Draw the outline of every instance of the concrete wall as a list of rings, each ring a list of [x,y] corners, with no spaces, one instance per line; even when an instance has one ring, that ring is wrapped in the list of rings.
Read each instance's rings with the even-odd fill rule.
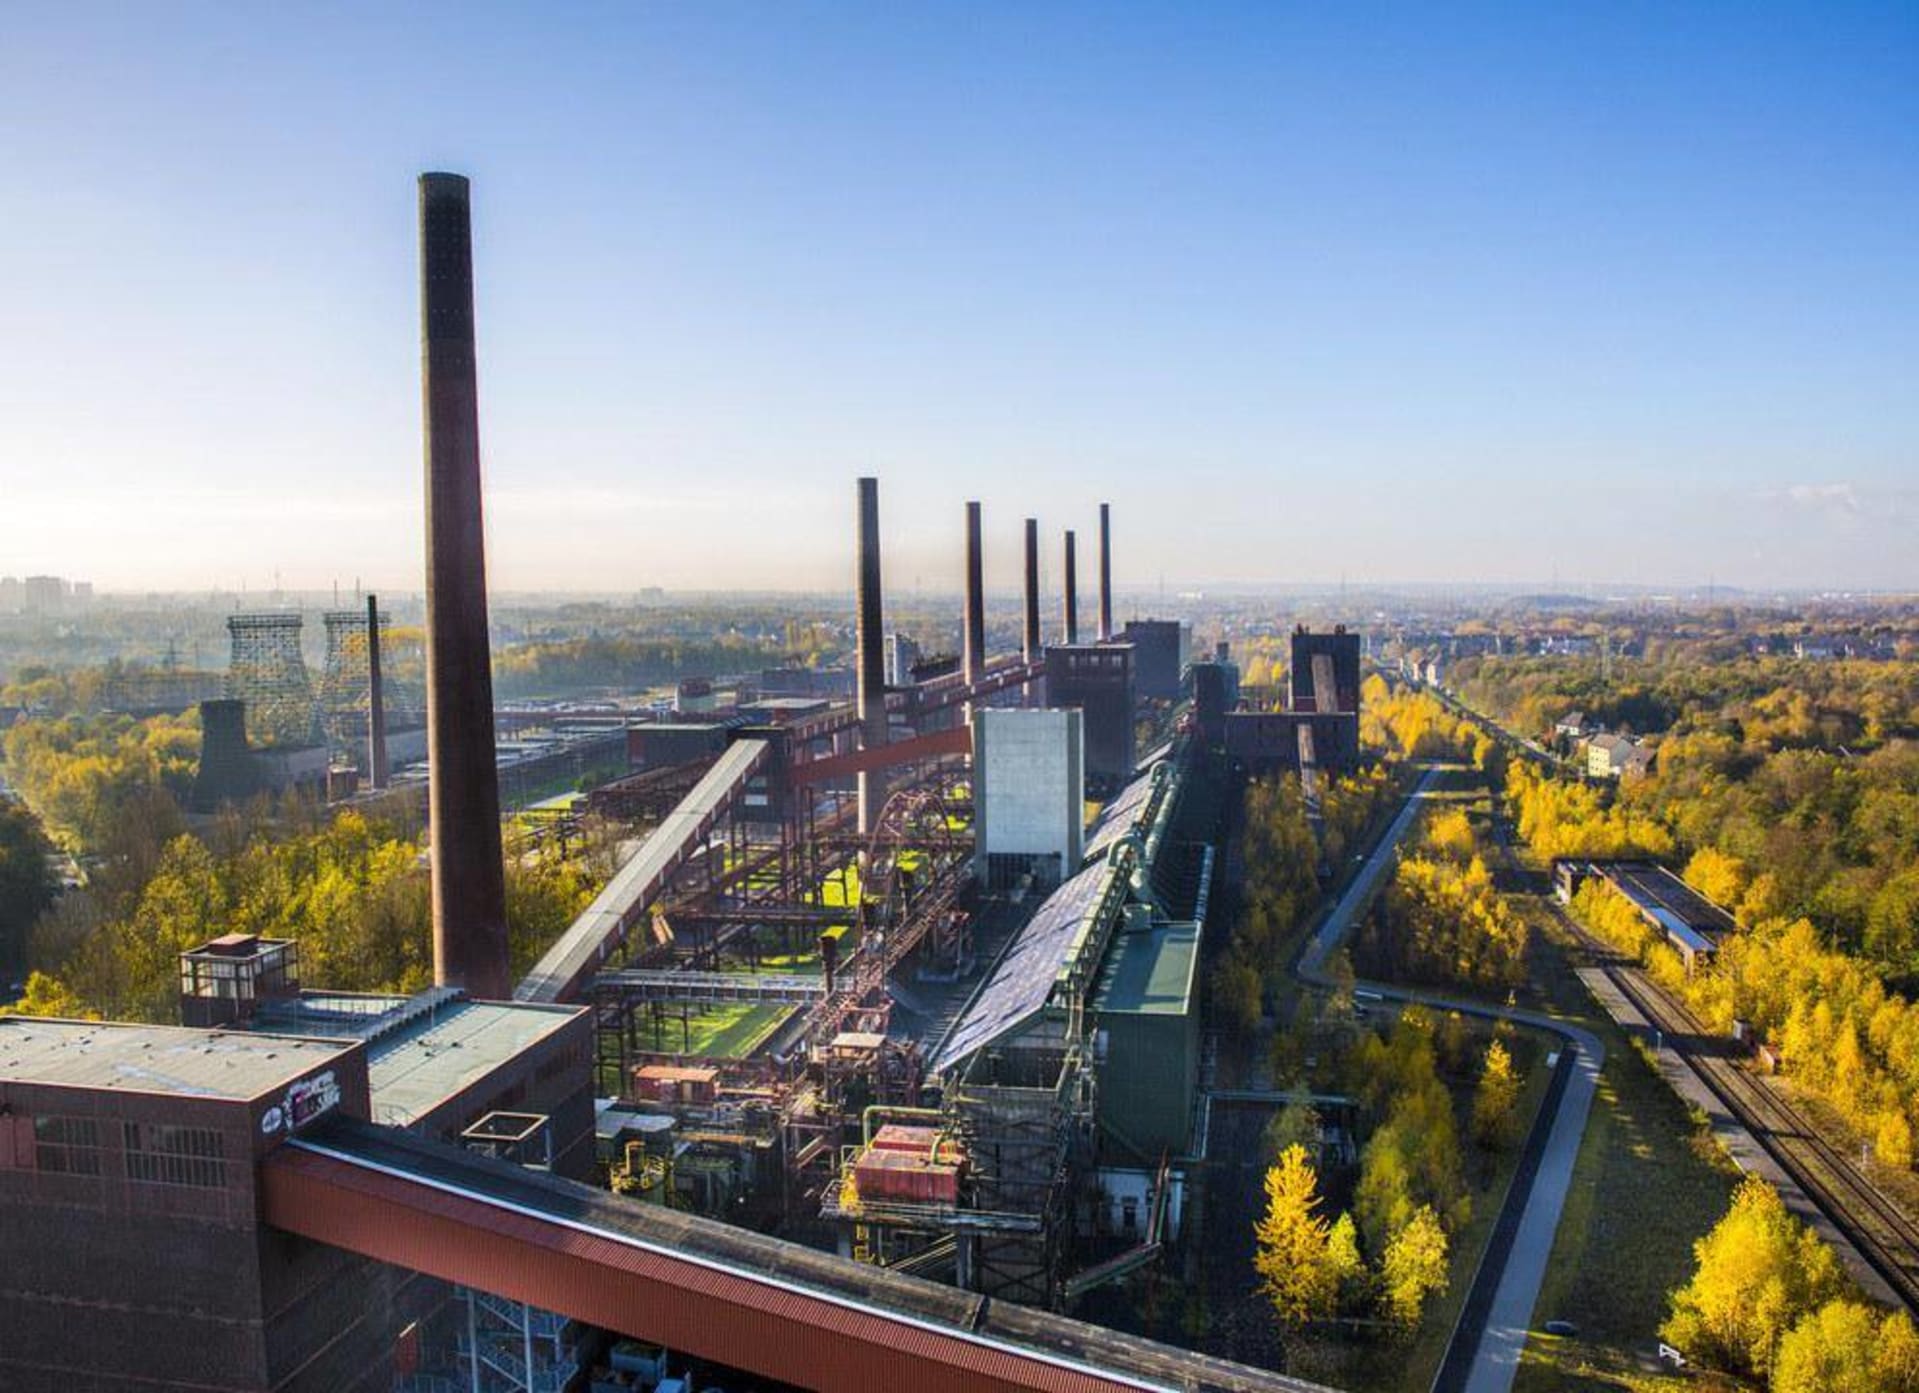
[[[1078,710],[981,709],[973,714],[977,863],[982,880],[989,880],[989,858],[1000,856],[1046,858],[1048,885],[1077,871],[1083,851],[1084,782],[1083,717]]]

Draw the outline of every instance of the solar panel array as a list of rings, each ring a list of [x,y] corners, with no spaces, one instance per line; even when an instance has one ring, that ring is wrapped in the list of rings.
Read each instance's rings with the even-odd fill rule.
[[[991,976],[949,1031],[932,1068],[937,1072],[945,1070],[998,1039],[1040,1011],[1045,1005],[1080,926],[1100,898],[1108,868],[1104,863],[1092,866],[1065,882],[1042,903],[994,968]]]
[[[1154,769],[1135,779],[1098,813],[1088,838],[1084,855],[1089,862],[1101,855],[1132,829],[1138,816],[1149,801],[1154,788]]]

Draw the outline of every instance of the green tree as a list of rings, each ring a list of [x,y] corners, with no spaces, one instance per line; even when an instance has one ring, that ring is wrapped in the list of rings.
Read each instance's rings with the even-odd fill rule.
[[[16,979],[27,965],[28,935],[35,921],[53,904],[60,886],[47,861],[53,850],[36,817],[23,806],[0,800],[0,988]]]
[[[1321,1140],[1321,1120],[1306,1091],[1302,1086],[1291,1093],[1287,1102],[1276,1110],[1262,1133],[1262,1144],[1265,1154],[1275,1161],[1292,1146],[1304,1147],[1309,1156],[1316,1154]]]

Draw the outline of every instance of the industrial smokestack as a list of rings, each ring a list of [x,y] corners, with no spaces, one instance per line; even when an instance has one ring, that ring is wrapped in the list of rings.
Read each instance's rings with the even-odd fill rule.
[[[981,533],[981,505],[977,500],[966,503],[966,584],[964,605],[963,678],[969,684],[978,683],[984,675],[985,659],[983,572]]]
[[[857,481],[857,641],[858,655],[857,696],[862,748],[873,749],[888,743],[888,721],[885,704],[885,674],[877,478],[863,477]],[[859,832],[863,835],[872,833],[885,798],[883,773],[874,769],[857,775]]]
[[[1039,535],[1037,519],[1025,519],[1024,622],[1022,653],[1025,662],[1031,664],[1039,662],[1042,657],[1039,587]]]
[[[1110,533],[1110,506],[1102,502],[1099,506],[1099,556],[1098,639],[1103,643],[1113,638],[1112,615]]]
[[[368,724],[368,769],[370,785],[376,791],[387,789],[390,773],[386,740],[380,627],[376,595],[368,594],[367,599]]]
[[[1077,643],[1076,544],[1074,531],[1068,529],[1064,535],[1063,619],[1064,625],[1064,643],[1069,646]]]
[[[506,999],[510,992],[488,628],[478,433],[469,184],[464,176],[431,172],[420,176],[423,403],[425,423],[430,856],[435,980],[483,999]]]

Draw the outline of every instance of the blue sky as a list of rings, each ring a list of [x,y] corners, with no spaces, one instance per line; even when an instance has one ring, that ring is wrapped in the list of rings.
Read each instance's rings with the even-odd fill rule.
[[[54,569],[114,588],[420,583],[415,173],[451,167],[475,179],[482,401],[493,574],[497,587],[838,586],[848,579],[853,476],[880,475],[893,585],[955,583],[963,499],[985,500],[991,582],[1012,585],[1020,516],[1089,528],[1098,499],[1114,502],[1119,582],[1621,581],[1919,587],[1919,7],[1749,4],[1523,6],[640,3],[540,6],[11,4],[0,29],[0,574]]]

